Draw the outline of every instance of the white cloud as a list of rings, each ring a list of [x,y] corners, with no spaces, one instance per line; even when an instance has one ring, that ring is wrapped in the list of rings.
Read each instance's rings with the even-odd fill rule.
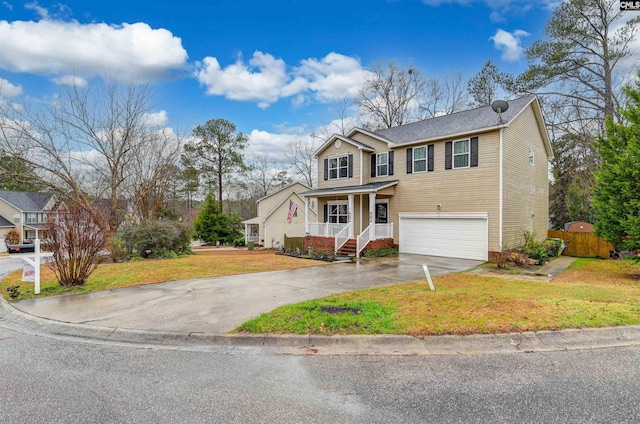
[[[534,6],[539,6],[541,2],[535,2],[532,0],[421,0],[424,5],[436,7],[445,4],[458,4],[464,6],[476,3],[484,3],[491,11],[489,17],[492,22],[500,22],[506,20],[505,16],[510,15],[522,16]],[[542,0],[543,7],[548,10],[553,10],[565,0]]]
[[[207,94],[224,96],[229,99],[245,101],[257,101],[260,108],[265,108],[282,98],[292,97],[294,105],[304,104],[306,92],[310,94],[320,101],[325,102],[347,97],[356,96],[361,85],[369,74],[361,65],[357,59],[332,52],[321,59],[312,58],[301,60],[300,66],[288,68],[283,59],[277,59],[271,54],[256,51],[247,65],[240,56],[234,64],[223,68],[215,57],[206,57],[199,65],[195,75],[201,84],[205,85]]]
[[[3,0],[2,5],[9,10],[13,10],[13,5],[7,2],[8,1],[4,1]]]
[[[42,7],[38,5],[38,3],[34,1],[30,3],[26,3],[24,7],[29,10],[33,10],[40,18],[44,19],[48,18],[49,13],[47,9]]]
[[[149,113],[145,113],[142,118],[144,125],[150,127],[162,127],[167,125],[169,121],[168,116],[166,110],[162,110],[158,112]]]
[[[490,38],[494,43],[495,48],[502,51],[502,59],[511,62],[519,60],[523,52],[523,49],[521,45],[521,39],[530,35],[528,32],[521,30],[517,30],[512,33],[510,33],[501,29],[498,29],[495,35]]]
[[[0,78],[0,96],[4,96],[9,97],[18,96],[22,94],[22,87],[19,85],[15,85],[11,83],[6,79]]]
[[[266,131],[254,129],[248,136],[248,145],[247,152],[253,155],[263,155],[272,158],[278,158],[282,159],[286,146],[292,141],[297,139],[311,137],[304,134],[271,133]]]
[[[72,75],[64,75],[64,76],[53,78],[54,82],[59,85],[66,85],[80,87],[87,87],[87,80],[81,77],[76,76]]]
[[[16,21],[12,22],[0,21],[0,67],[9,71],[49,75],[64,74],[87,76],[100,75],[131,81],[147,81],[168,76],[169,73],[184,69],[187,59],[187,52],[182,46],[181,40],[166,29],[153,29],[145,23],[109,25],[103,23],[91,24],[81,24],[75,21],[69,22],[43,20],[38,22]]]
[[[196,75],[198,80],[207,87],[206,94],[215,95],[223,95],[231,100],[258,101],[259,107],[265,108],[278,99],[288,79],[286,72],[286,66],[283,60],[275,58],[271,55],[256,51],[247,66],[240,56],[234,64],[222,69],[217,59],[213,57],[206,57]]]
[[[364,82],[372,73],[363,69],[359,61],[355,58],[332,52],[320,60],[312,58],[301,61],[301,65],[294,72],[307,80],[309,89],[316,93],[316,98],[321,101],[331,101],[345,98],[352,98],[357,96],[360,88]]]

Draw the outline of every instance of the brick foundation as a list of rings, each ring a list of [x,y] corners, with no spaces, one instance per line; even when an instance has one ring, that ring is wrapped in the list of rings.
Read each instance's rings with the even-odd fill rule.
[[[333,252],[335,248],[335,241],[334,237],[306,236],[304,240],[304,250],[309,251],[309,245],[311,245],[315,251],[324,250]],[[383,239],[378,239],[371,241],[363,252],[367,250],[372,250],[384,248],[395,247],[392,238],[385,238]]]
[[[394,247],[393,239],[391,238],[383,238],[385,239],[380,239],[372,240],[366,247],[363,251],[362,253],[366,252],[368,250],[375,250],[385,248],[390,248]]]
[[[309,250],[309,245],[312,245],[314,251],[320,251],[325,250],[328,251],[333,252],[335,248],[335,241],[334,237],[307,236],[306,236],[304,240],[304,250],[307,251]]]

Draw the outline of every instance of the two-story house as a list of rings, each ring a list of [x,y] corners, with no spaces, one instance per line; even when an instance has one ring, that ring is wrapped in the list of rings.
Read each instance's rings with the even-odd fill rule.
[[[400,252],[449,257],[488,260],[491,253],[520,242],[524,230],[533,231],[541,238],[547,237],[548,219],[549,160],[553,155],[538,99],[533,95],[509,101],[509,108],[498,115],[490,105],[383,130],[372,131],[356,128],[346,136],[334,135],[315,152],[318,162],[318,188],[301,193],[307,201],[318,205],[318,222],[306,222],[307,242],[315,248],[330,248],[353,254],[372,246],[397,245]]]
[[[39,231],[46,222],[47,218],[47,213],[55,208],[56,204],[56,195],[45,193],[33,193],[4,190],[0,190],[0,252],[6,251],[6,246],[4,240],[7,233],[11,230],[16,230],[20,236],[20,243],[30,243],[39,236]]]

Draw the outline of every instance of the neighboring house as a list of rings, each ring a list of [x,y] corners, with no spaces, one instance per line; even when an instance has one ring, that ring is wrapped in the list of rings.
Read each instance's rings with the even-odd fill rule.
[[[400,252],[484,260],[502,248],[518,245],[524,230],[533,231],[540,237],[546,237],[548,218],[548,161],[553,155],[538,99],[534,95],[510,101],[508,110],[499,115],[486,106],[383,130],[372,131],[356,128],[346,136],[334,135],[315,152],[318,162],[318,188],[301,193],[308,201],[317,203],[319,224],[310,219],[307,223],[308,243],[317,248],[330,248],[358,254],[365,248],[398,245]]]
[[[593,224],[585,222],[579,221],[570,222],[566,223],[564,227],[564,231],[568,232],[572,232],[589,233],[593,232]]]
[[[5,236],[9,231],[13,229],[17,231],[21,238],[20,243],[32,243],[34,239],[38,238],[39,231],[46,222],[47,212],[54,209],[57,201],[55,195],[44,193],[34,193],[0,190],[0,252],[6,251],[6,245],[4,241]]]
[[[305,208],[305,200],[300,196],[301,192],[310,190],[309,186],[299,183],[293,183],[268,196],[263,197],[257,201],[257,217],[244,221],[245,227],[245,239],[247,243],[251,241],[266,247],[276,247],[284,244],[284,236],[291,237],[301,237],[305,235],[305,223],[308,215],[310,221],[317,221],[317,215],[313,207]]]

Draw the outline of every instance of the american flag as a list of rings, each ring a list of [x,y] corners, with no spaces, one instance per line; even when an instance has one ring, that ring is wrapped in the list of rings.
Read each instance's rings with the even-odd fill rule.
[[[298,207],[296,203],[291,200],[290,199],[288,215],[287,216],[287,220],[289,224],[292,222],[293,217],[297,217],[297,213]]]

